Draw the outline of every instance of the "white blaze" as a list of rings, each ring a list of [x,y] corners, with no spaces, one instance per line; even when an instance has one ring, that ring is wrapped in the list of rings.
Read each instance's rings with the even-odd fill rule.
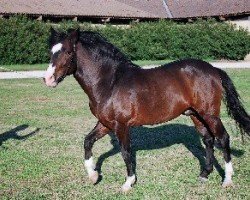
[[[52,53],[54,54],[62,49],[62,43],[57,43],[59,44],[54,45],[51,50]]]
[[[56,66],[53,66],[53,63],[50,63],[48,69],[47,67],[47,71],[45,73],[45,81],[46,85],[52,87],[54,87],[58,84],[55,82],[55,78],[54,75]],[[54,54],[62,49],[62,45],[63,47],[62,43],[57,43],[59,44],[54,45],[51,50],[52,54]]]
[[[52,75],[53,77],[53,75],[55,72],[55,66],[54,68],[52,63],[50,63],[48,68],[47,69],[46,73],[45,74],[45,79],[49,79]]]
[[[52,86],[53,88],[56,84],[55,81],[55,77],[53,75],[55,72],[55,66],[54,68],[52,63],[50,63],[48,69],[47,67],[47,71],[45,73],[45,82],[47,86]]]

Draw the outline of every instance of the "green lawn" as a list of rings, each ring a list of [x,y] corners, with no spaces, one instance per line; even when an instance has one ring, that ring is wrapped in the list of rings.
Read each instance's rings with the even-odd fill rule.
[[[234,187],[225,189],[221,187],[221,174],[223,174],[224,162],[221,151],[216,148],[215,153],[217,158],[215,171],[210,175],[208,183],[202,184],[197,180],[200,170],[199,163],[204,163],[203,153],[204,149],[189,117],[180,117],[168,123],[154,127],[148,126],[132,129],[132,145],[136,161],[136,168],[138,180],[132,191],[126,195],[120,194],[120,187],[124,183],[126,172],[125,165],[120,155],[117,142],[113,137],[107,136],[96,143],[94,147],[95,160],[101,159],[103,180],[95,186],[89,182],[83,164],[83,137],[95,126],[96,120],[89,111],[87,97],[74,79],[70,76],[55,89],[47,88],[40,79],[7,80],[0,80],[0,128],[0,199],[106,199],[246,199],[250,199],[250,151],[249,140],[243,145],[239,134],[235,127],[233,122],[225,113],[224,107],[221,115],[223,122],[231,136],[231,143],[235,173],[233,177]],[[234,81],[248,111],[250,111],[250,70],[227,70]]]
[[[40,70],[45,70],[48,66],[48,64],[37,64],[31,65],[25,64],[23,65],[0,65],[0,72],[18,71],[25,71]]]

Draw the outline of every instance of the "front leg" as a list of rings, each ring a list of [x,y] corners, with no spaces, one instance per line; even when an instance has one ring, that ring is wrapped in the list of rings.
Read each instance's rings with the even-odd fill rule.
[[[127,175],[126,182],[123,184],[122,189],[123,192],[127,192],[132,189],[132,185],[135,183],[136,179],[135,173],[134,170],[132,163],[132,160],[131,155],[132,157],[131,150],[131,143],[130,138],[129,127],[119,124],[117,124],[116,129],[115,131],[121,147],[121,153],[126,165],[127,171]]]
[[[98,180],[99,176],[99,175],[97,171],[95,169],[95,164],[93,160],[92,152],[92,148],[95,142],[107,134],[110,130],[99,122],[98,121],[95,127],[85,138],[84,142],[85,158],[85,167],[87,171],[89,179],[91,180],[94,185]]]

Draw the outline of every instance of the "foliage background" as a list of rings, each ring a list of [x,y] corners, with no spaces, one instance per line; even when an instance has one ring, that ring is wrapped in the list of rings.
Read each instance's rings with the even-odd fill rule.
[[[87,30],[98,31],[112,43],[119,47],[131,60],[152,60],[175,59],[180,59],[189,57],[203,59],[221,59],[238,60],[243,59],[250,51],[250,35],[246,30],[240,29],[236,29],[232,24],[218,22],[214,20],[199,20],[193,23],[179,23],[171,21],[165,21],[138,23],[131,23],[129,28],[120,27],[108,25],[104,27],[94,26],[88,23],[81,24],[76,22],[66,21],[56,24],[42,22],[30,19],[25,16],[15,16],[8,19],[0,19],[0,64],[24,64],[47,63],[49,58],[48,53],[48,38],[50,34],[50,27],[52,26],[59,30],[64,31],[70,28],[75,28],[80,27],[81,30]]]

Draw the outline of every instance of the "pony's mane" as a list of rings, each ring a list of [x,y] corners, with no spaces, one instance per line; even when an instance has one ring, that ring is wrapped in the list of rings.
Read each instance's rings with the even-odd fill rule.
[[[90,31],[80,31],[79,34],[79,40],[87,51],[91,53],[95,60],[105,62],[106,64],[110,64],[113,66],[122,66],[125,64],[127,64],[135,66],[131,61],[131,60],[126,57],[119,49],[109,42],[102,36],[99,33]]]

